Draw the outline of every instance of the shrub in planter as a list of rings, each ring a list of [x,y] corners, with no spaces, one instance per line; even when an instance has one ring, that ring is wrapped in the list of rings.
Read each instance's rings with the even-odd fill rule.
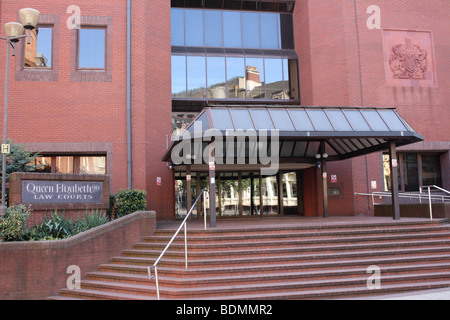
[[[146,202],[146,191],[142,190],[135,189],[129,190],[131,189],[121,189],[115,196],[115,203],[113,211],[113,215],[117,217],[121,217],[138,211],[145,211],[147,203]]]
[[[41,224],[35,227],[32,231],[30,237],[33,240],[48,240],[63,239],[71,236],[73,229],[74,225],[72,221],[64,217],[64,214],[59,216],[56,209],[53,214],[48,218],[43,219]]]
[[[32,212],[30,206],[26,206],[22,204],[17,205],[8,207],[6,211],[6,215],[4,218],[0,218],[0,235],[3,241],[21,241],[25,236],[27,232],[26,223],[28,218]]]
[[[84,213],[84,217],[79,219],[75,224],[73,230],[73,235],[77,234],[104,224],[108,222],[109,218],[105,215],[107,214],[102,214],[101,211],[97,210],[92,210],[91,213],[86,212]]]

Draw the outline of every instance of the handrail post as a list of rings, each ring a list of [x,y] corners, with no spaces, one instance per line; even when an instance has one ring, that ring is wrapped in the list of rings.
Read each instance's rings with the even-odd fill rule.
[[[208,229],[207,228],[206,226],[207,224],[206,209],[206,192],[203,192],[203,199],[204,199],[203,203],[204,219],[204,230]]]
[[[432,222],[432,210],[431,195],[431,189],[428,185],[428,191],[429,201],[429,205],[430,219]]]
[[[185,252],[185,267],[186,271],[188,270],[188,266],[187,253],[187,225],[185,222],[184,227],[184,236]]]

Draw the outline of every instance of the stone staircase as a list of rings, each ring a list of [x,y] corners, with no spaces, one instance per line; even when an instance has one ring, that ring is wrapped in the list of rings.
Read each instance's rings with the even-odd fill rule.
[[[208,230],[191,230],[188,222],[188,245],[189,269],[185,272],[184,249],[184,240],[182,236],[178,236],[158,266],[159,283],[161,299],[221,299],[338,299],[390,294],[450,287],[450,225],[448,220],[432,221],[425,220],[401,221],[380,223],[345,223],[314,225],[303,225],[299,223],[291,225],[248,226],[235,224],[233,228]],[[123,251],[121,256],[111,258],[110,263],[100,265],[98,271],[88,273],[79,290],[62,289],[59,295],[47,299],[156,299],[155,280],[148,280],[147,267],[152,265],[174,233],[174,229],[160,230],[136,243],[131,249]],[[372,265],[379,266],[381,274],[381,289],[369,289],[367,285],[368,278],[373,274],[367,269]]]

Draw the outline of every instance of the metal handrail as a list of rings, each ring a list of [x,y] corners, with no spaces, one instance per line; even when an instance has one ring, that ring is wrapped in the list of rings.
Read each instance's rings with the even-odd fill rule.
[[[422,188],[428,188],[429,205],[430,219],[431,221],[432,219],[432,212],[431,195],[431,188],[435,188],[443,192],[450,194],[450,191],[444,189],[435,185],[431,185],[427,186],[421,186],[420,188],[420,192],[422,192]],[[444,198],[443,196],[442,198]]]
[[[185,255],[185,267],[186,271],[188,270],[187,249],[187,234],[186,223],[198,201],[202,195],[206,195],[205,189],[202,189],[199,194],[197,198],[183,221],[180,226],[162,252],[152,266],[148,266],[148,274],[149,280],[155,278],[156,289],[157,293],[157,299],[160,300],[159,283],[158,279],[157,266],[160,261],[184,225],[184,233]],[[204,227],[206,231],[206,200],[204,197],[204,209],[205,219],[204,221],[205,225]],[[151,269],[154,269],[154,277],[151,273]]]
[[[428,199],[429,204],[430,220],[432,220],[432,200],[438,201],[442,201],[443,204],[447,201],[450,201],[450,196],[435,195],[431,195],[431,188],[435,188],[443,192],[450,194],[450,191],[444,189],[435,185],[431,185],[429,186],[421,186],[419,189],[419,193],[401,193],[397,196],[400,198],[419,199],[419,202],[422,203],[422,199]],[[365,196],[371,196],[372,200],[372,205],[374,206],[376,205],[375,200],[375,196],[382,197],[390,197],[393,195],[387,192],[383,192],[361,193],[355,192],[354,195],[356,196],[360,195]],[[423,188],[428,188],[428,192],[427,196],[421,195]]]

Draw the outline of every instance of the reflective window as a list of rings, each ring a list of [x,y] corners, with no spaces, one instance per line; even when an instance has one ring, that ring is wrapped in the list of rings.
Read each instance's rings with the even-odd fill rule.
[[[246,58],[246,71],[245,69],[247,97],[249,99],[265,99],[265,91],[264,80],[265,82],[264,73],[264,60],[261,58]]]
[[[374,131],[389,131],[388,127],[386,125],[376,110],[364,110],[360,112],[362,112],[369,123],[371,127]]]
[[[25,43],[25,55],[24,59],[25,67],[46,68],[52,68],[52,27],[38,27],[35,32],[32,32],[31,35],[30,44]]]
[[[78,67],[80,68],[105,69],[105,56],[106,34],[106,30],[99,28],[83,28],[79,30],[78,57]]]
[[[227,68],[227,98],[234,98],[245,99],[245,75],[244,58],[226,58]]]
[[[279,23],[279,15],[272,13],[260,13],[261,25],[261,48],[268,49],[279,49],[279,36],[278,38],[279,33],[278,29]]]
[[[338,110],[331,110],[327,111],[327,113],[330,118],[333,125],[337,132],[338,131],[353,131],[352,128],[346,119],[342,111]]]
[[[406,128],[397,115],[394,110],[380,110],[379,112],[383,118],[384,120],[392,131],[404,131],[408,130]]]
[[[225,84],[226,80],[225,73],[225,57],[207,57],[207,71],[208,93],[208,98],[218,99],[222,99],[226,98],[226,89]]]
[[[299,110],[289,110],[289,112],[298,131],[315,131],[315,130],[305,110],[297,109]]]
[[[352,126],[356,131],[371,131],[371,130],[367,123],[362,115],[359,110],[346,110],[344,111]]]
[[[201,56],[187,56],[187,80],[188,98],[206,98],[206,72],[205,57]]]
[[[186,56],[172,56],[172,97],[177,98],[185,98],[186,96]]]
[[[106,157],[102,156],[81,156],[80,159],[80,168],[79,173],[82,174],[106,174]]]
[[[260,48],[259,14],[254,12],[243,12],[242,15],[243,42],[243,46],[246,48]]]
[[[172,9],[171,12],[171,44],[174,46],[184,46],[184,10],[180,9]]]
[[[74,157],[70,156],[60,156],[56,157],[56,173],[68,173],[73,174],[74,172]]]
[[[269,99],[285,99],[283,98],[285,95],[283,81],[283,67],[281,59],[265,59],[265,69],[266,91],[266,97]]]
[[[204,12],[205,24],[205,47],[223,47],[223,43],[222,18],[222,12],[214,10],[207,10]]]
[[[203,37],[203,10],[185,10],[185,46],[204,46]]]
[[[241,34],[241,17],[240,12],[228,11],[223,11],[223,21],[224,47],[237,48],[242,47]]]

